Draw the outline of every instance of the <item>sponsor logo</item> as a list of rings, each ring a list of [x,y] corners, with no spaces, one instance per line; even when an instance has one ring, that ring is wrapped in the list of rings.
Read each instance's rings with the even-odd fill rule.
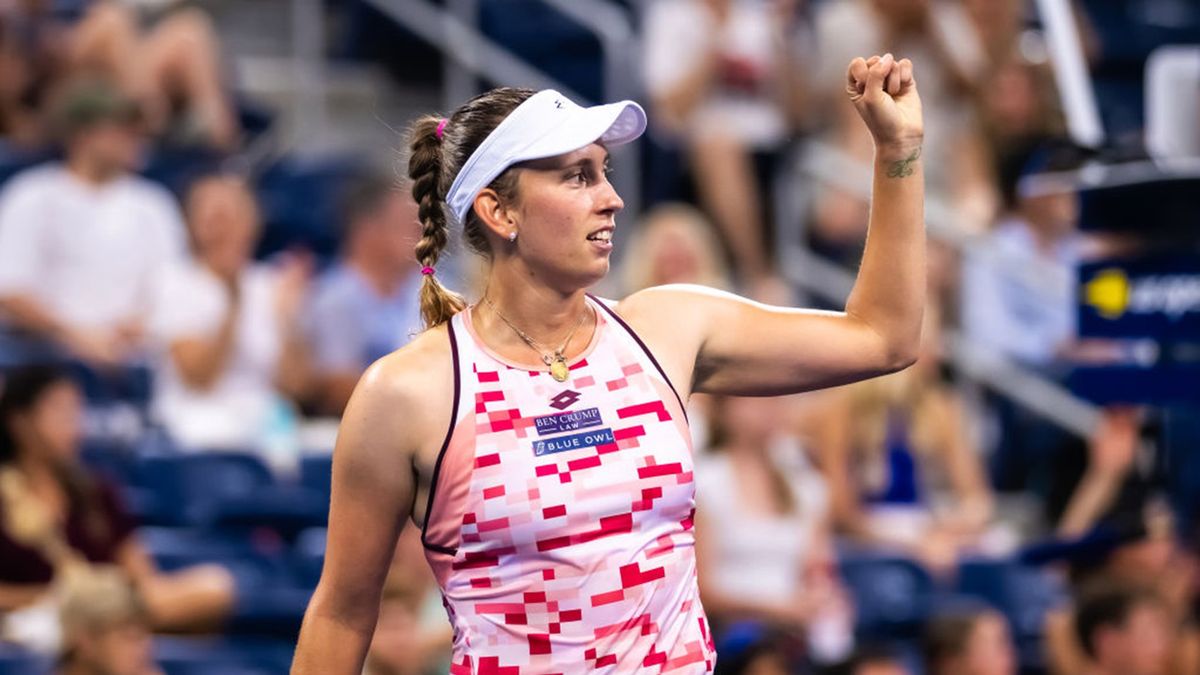
[[[601,425],[603,422],[598,408],[589,408],[583,410],[560,413],[534,418],[535,426],[538,436],[543,436],[565,432],[585,429]]]
[[[1084,285],[1084,302],[1095,309],[1101,317],[1115,320],[1126,314],[1162,314],[1175,321],[1185,314],[1200,311],[1200,275],[1186,274],[1145,276],[1131,280],[1122,269],[1108,268],[1100,271]]]
[[[559,410],[564,410],[573,405],[582,397],[580,393],[570,390],[566,390],[553,397],[550,401],[550,406]]]
[[[534,441],[533,446],[535,456],[543,456],[571,450],[593,447],[616,442],[611,428],[603,428],[581,433]]]

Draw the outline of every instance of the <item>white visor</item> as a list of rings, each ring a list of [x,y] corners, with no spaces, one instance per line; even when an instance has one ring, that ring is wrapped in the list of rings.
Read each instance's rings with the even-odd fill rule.
[[[583,108],[554,90],[542,90],[518,106],[491,132],[467,160],[455,178],[446,196],[451,216],[460,225],[464,222],[476,196],[507,168],[521,162],[552,157],[572,152],[598,141],[609,147],[625,144],[638,138],[647,127],[646,113],[638,103],[629,100]]]

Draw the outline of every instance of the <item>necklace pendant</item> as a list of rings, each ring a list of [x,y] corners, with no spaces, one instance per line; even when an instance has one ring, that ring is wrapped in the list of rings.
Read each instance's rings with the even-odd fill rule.
[[[560,356],[550,364],[550,372],[553,378],[558,382],[564,382],[568,379],[570,374],[569,369],[564,359]]]

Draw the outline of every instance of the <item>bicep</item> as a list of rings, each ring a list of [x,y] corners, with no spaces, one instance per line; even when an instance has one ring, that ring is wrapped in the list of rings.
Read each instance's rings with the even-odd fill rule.
[[[697,297],[705,320],[704,335],[696,366],[695,390],[707,393],[735,395],[783,395],[845,384],[894,371],[908,364],[896,361],[888,351],[887,341],[864,321],[849,313],[773,307],[724,293],[708,293]]]

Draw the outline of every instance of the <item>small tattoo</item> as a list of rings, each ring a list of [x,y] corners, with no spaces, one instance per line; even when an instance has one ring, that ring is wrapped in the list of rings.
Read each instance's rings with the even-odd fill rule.
[[[922,149],[919,145],[911,155],[904,159],[893,162],[886,173],[889,178],[902,178],[907,177],[913,174],[914,170],[912,165],[921,157]]]

